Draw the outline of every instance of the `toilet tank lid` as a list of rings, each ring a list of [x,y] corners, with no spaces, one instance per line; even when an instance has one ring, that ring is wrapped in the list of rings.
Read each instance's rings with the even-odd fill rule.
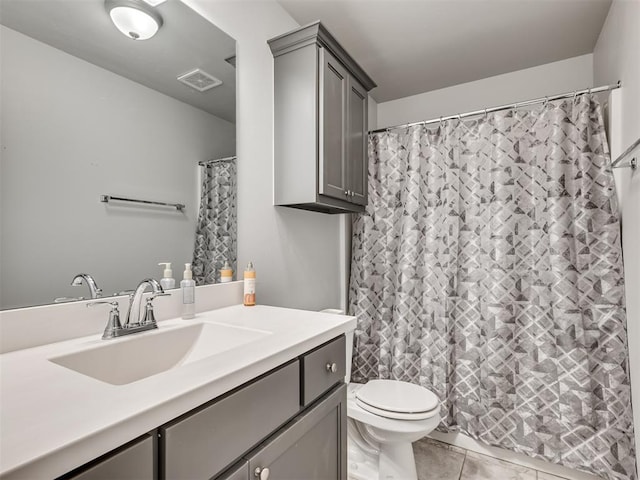
[[[379,409],[391,412],[406,413],[418,413],[431,411],[439,406],[439,399],[434,393],[421,386],[402,381],[379,379],[381,380],[371,380],[356,391],[356,398],[365,403]]]

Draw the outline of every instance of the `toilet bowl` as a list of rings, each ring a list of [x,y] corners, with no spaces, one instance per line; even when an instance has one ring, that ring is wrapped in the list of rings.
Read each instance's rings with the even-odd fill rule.
[[[350,383],[354,331],[346,332],[346,369],[345,382],[348,386],[347,397],[347,459],[349,480],[417,480],[416,465],[412,447],[412,443],[427,435],[435,429],[440,421],[440,403],[436,395],[423,387],[405,382],[390,380],[372,380],[365,384]],[[341,310],[330,309],[322,311],[327,313],[344,314]]]
[[[349,480],[417,480],[417,475],[412,443],[433,431],[440,421],[438,399],[433,393],[422,387],[408,383],[391,380],[373,380],[366,384],[349,384],[347,398],[348,474]]]

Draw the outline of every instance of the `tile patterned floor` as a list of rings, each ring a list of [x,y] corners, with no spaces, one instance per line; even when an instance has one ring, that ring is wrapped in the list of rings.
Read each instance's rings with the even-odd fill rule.
[[[450,445],[429,438],[425,438],[413,444],[419,480],[565,480],[565,478],[538,471]]]

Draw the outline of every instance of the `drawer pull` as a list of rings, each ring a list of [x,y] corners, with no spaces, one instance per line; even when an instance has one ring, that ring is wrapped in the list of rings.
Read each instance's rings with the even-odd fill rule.
[[[270,473],[269,468],[265,467],[266,468],[257,467],[254,471],[254,476],[260,480],[268,480]]]
[[[331,373],[335,373],[338,370],[337,365],[334,361],[333,363],[327,363],[326,366],[326,371]]]

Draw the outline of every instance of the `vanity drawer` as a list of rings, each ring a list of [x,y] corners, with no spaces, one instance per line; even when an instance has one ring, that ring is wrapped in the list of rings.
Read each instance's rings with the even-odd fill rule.
[[[308,405],[333,386],[344,379],[345,375],[346,349],[345,336],[341,336],[329,342],[302,356],[301,361],[301,366],[303,377],[303,381],[301,395],[301,404],[304,406]]]
[[[122,480],[153,479],[157,478],[155,473],[156,451],[153,435],[146,435],[140,440],[135,441],[84,466],[58,478],[58,480],[108,480],[117,479]]]
[[[299,363],[295,361],[284,366],[253,383],[207,406],[160,429],[162,452],[163,450],[161,476],[167,479],[210,479],[227,467],[241,455],[299,412]]]

